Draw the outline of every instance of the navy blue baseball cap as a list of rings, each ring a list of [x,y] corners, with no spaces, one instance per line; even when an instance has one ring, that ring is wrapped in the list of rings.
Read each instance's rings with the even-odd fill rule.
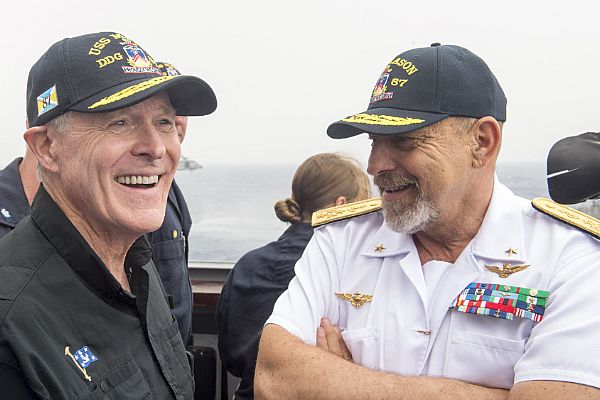
[[[147,51],[131,39],[117,32],[99,32],[64,39],[52,45],[31,68],[27,85],[27,119],[30,127],[43,125],[60,114],[70,110],[82,112],[108,112],[131,106],[147,99],[159,92],[164,91],[168,96],[178,115],[187,116],[209,115],[216,109],[217,103],[216,97],[211,87],[203,80],[194,76],[164,73]]]
[[[361,113],[352,115],[330,125],[326,133],[333,138],[347,138],[363,133],[379,135],[396,135],[410,132],[433,124],[451,116],[459,116],[477,118],[491,116],[502,122],[506,120],[506,97],[497,79],[482,59],[467,49],[453,45],[442,45],[435,43],[428,47],[409,50],[399,55],[389,62],[375,84],[367,110]]]

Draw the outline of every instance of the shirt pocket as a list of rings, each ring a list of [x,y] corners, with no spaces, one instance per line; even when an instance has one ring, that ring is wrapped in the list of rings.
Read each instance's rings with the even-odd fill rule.
[[[352,355],[353,361],[355,363],[371,369],[380,369],[380,334],[378,328],[374,327],[368,327],[352,330],[346,330],[342,332],[342,338],[344,339],[345,343]]]
[[[489,387],[510,389],[513,385],[514,379],[514,366],[524,353],[525,345],[525,340],[510,339],[473,332],[454,330],[452,334],[448,349],[444,376],[465,381]]]
[[[79,397],[79,400],[93,400],[97,399],[110,400],[128,399],[135,400],[145,400],[154,398],[151,392],[150,388],[136,362],[132,358],[128,360],[107,373],[102,377],[94,380],[96,384],[91,393]]]
[[[152,243],[153,259],[158,260],[167,260],[180,258],[185,256],[185,243],[183,237],[178,238],[170,239],[163,241]]]
[[[178,393],[193,393],[193,385],[194,383],[189,363],[181,337],[178,328],[177,320],[173,317],[171,321],[164,330],[164,338],[166,338],[166,342],[158,339],[162,344],[163,348],[162,352],[166,358],[170,358],[169,364],[173,369],[169,371],[164,371],[167,378],[177,389]]]

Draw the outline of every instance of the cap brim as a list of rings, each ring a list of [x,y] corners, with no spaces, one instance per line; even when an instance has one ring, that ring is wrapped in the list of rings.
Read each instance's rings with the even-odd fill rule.
[[[331,138],[338,139],[352,137],[364,133],[379,135],[396,135],[410,132],[431,125],[444,119],[451,115],[405,110],[400,110],[392,108],[375,108],[361,113],[350,116],[332,124],[327,128],[327,133]]]
[[[67,108],[69,110],[84,112],[105,112],[117,110],[137,104],[162,91],[167,93],[173,106],[176,110],[177,115],[188,116],[198,116],[210,114],[216,109],[217,103],[216,97],[210,86],[203,80],[194,76],[181,75],[177,76],[162,76],[135,80],[109,88]]]

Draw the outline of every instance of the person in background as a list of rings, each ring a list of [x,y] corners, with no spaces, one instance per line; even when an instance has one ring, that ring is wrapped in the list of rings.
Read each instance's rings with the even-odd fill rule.
[[[351,158],[333,153],[325,153],[311,156],[298,167],[292,181],[292,197],[275,202],[275,213],[279,219],[290,224],[286,231],[275,241],[245,254],[234,266],[225,283],[216,310],[219,352],[226,369],[235,376],[242,377],[235,395],[236,400],[253,399],[253,379],[259,340],[262,328],[271,311],[277,298],[287,287],[294,274],[294,265],[300,257],[313,234],[313,229],[310,223],[312,213],[320,209],[366,199],[370,196],[370,183],[367,175],[358,162]]]
[[[163,223],[168,195],[180,156],[180,142],[176,124],[176,115],[208,115],[217,108],[216,96],[208,84],[195,76],[163,76],[153,59],[137,42],[117,32],[99,32],[63,39],[52,45],[31,68],[27,84],[27,127],[24,137],[36,160],[40,185],[31,205],[31,212],[10,232],[0,240],[0,398],[13,400],[35,398],[51,399],[118,398],[192,399],[194,384],[183,343],[154,263],[150,246],[145,234],[157,230]]]
[[[371,141],[368,171],[382,195],[382,202],[347,219],[336,221],[333,212],[325,214],[295,268],[295,277],[277,301],[261,335],[254,386],[256,399],[541,399],[600,399],[600,316],[596,303],[600,273],[600,243],[590,236],[548,216],[560,204],[537,204],[517,197],[497,179],[495,169],[501,145],[507,100],[497,79],[482,59],[462,46],[433,44],[429,47],[408,50],[391,59],[379,75],[366,110],[329,125],[327,135],[339,139],[367,133]]]
[[[35,157],[27,145],[24,156],[16,158],[2,170],[0,170],[0,238],[7,234],[26,216],[30,214],[30,206],[37,191],[39,186],[39,182],[36,173],[36,161]]]
[[[191,229],[192,221],[185,199],[179,187],[174,179],[170,187],[164,221],[161,227],[148,235],[152,248],[152,257],[166,292],[172,303],[172,311],[177,320],[179,328],[184,344],[188,343],[191,335],[192,323],[193,296],[188,268],[189,242],[189,233]],[[184,116],[176,116],[175,123],[180,143],[183,143],[187,131],[188,117]],[[178,69],[168,62],[157,62],[157,66],[164,76],[177,76],[181,75]]]
[[[589,199],[596,199],[600,197],[600,132],[587,132],[574,136],[565,137],[554,144],[550,150],[547,159],[547,182],[550,197],[556,202],[564,204],[574,204],[583,202]]]
[[[163,225],[156,231],[148,234],[152,247],[152,257],[166,291],[169,296],[173,314],[176,318],[183,341],[187,343],[191,335],[192,303],[192,294],[188,268],[188,238],[192,222],[187,205],[181,191],[174,179],[169,192]],[[39,186],[39,181],[36,175],[36,161],[30,149],[26,147],[25,155],[14,160],[0,172],[0,238],[12,230],[26,216],[30,214],[30,206]],[[175,122],[180,143],[184,141],[187,128],[187,116],[177,116]],[[158,62],[157,65],[163,76],[176,76],[182,74],[170,63]]]

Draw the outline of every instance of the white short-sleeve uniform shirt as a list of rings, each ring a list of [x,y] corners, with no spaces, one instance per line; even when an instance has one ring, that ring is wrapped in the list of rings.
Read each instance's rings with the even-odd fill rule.
[[[380,211],[316,228],[313,237],[295,268],[296,276],[275,304],[273,313],[267,322],[279,325],[309,344],[314,344],[321,317],[326,317],[343,329],[343,337],[352,354],[354,362],[369,368],[405,375],[425,375],[452,378],[490,387],[510,389],[517,382],[531,380],[559,380],[600,387],[600,242],[533,209],[529,201],[515,196],[508,188],[496,181],[491,203],[479,232],[453,264],[434,261],[422,266],[411,236],[394,232],[387,227]],[[449,310],[456,299],[471,282],[503,285],[549,292],[542,321],[514,316],[513,320]],[[505,264],[530,266],[505,278],[487,269],[485,265],[501,267]],[[372,295],[372,301],[356,307],[335,293]]]

